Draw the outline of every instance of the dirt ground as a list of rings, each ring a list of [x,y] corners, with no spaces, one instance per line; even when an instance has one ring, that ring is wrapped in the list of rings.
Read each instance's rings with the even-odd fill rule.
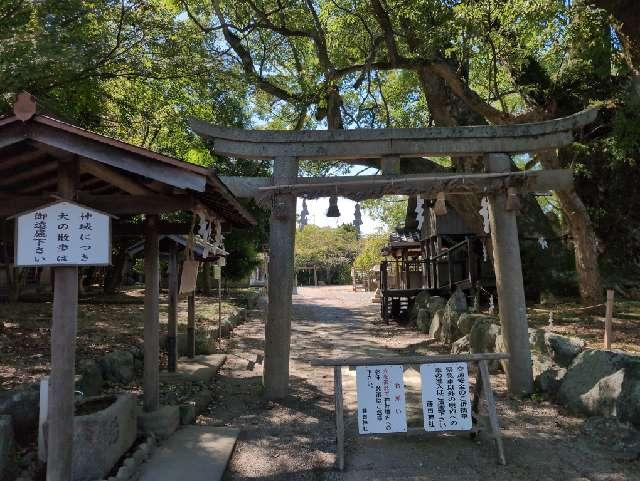
[[[44,300],[37,302],[0,303],[0,389],[13,389],[21,385],[38,382],[42,376],[48,375],[50,367],[50,333],[52,302]],[[97,291],[94,295],[88,293],[80,298],[78,312],[78,333],[76,341],[76,360],[93,359],[119,349],[127,350],[143,344],[144,289],[133,287],[113,296],[105,296]],[[197,295],[196,300],[196,319],[200,329],[213,328],[217,325],[218,306],[216,297]],[[161,333],[166,332],[168,294],[163,289],[160,299],[160,313]],[[187,301],[182,299],[178,307],[179,330],[186,330],[187,316]],[[234,300],[231,296],[222,305],[223,318],[235,309]]]
[[[294,317],[292,331],[291,396],[281,403],[261,401],[261,365],[249,369],[263,349],[264,324],[256,319],[236,329],[228,361],[215,384],[216,396],[208,415],[198,418],[201,424],[226,425],[242,428],[242,432],[225,476],[225,481],[256,480],[400,480],[404,481],[433,480],[526,480],[609,481],[640,480],[640,465],[636,453],[621,452],[616,433],[585,429],[585,420],[569,415],[556,405],[542,400],[517,401],[507,397],[504,375],[496,375],[492,377],[504,439],[507,466],[497,465],[495,448],[491,441],[473,441],[466,435],[358,437],[355,415],[355,377],[347,369],[343,370],[346,401],[346,469],[342,473],[335,470],[335,439],[332,371],[327,368],[311,368],[307,360],[318,357],[424,354],[444,352],[444,346],[430,345],[423,334],[393,324],[388,326],[376,322],[377,305],[369,303],[370,293],[353,293],[350,287],[302,287],[294,298]],[[410,426],[420,426],[419,377],[415,371],[407,370],[405,376]]]

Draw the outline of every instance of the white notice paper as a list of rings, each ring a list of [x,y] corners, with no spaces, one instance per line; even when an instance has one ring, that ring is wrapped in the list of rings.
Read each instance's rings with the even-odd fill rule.
[[[422,391],[422,399],[425,431],[431,432],[438,431],[463,430],[472,430],[471,406],[469,392],[468,371],[466,362],[446,363],[422,364],[420,368]]]
[[[407,428],[403,374],[403,367],[399,365],[381,365],[377,366],[356,366],[357,397],[358,409],[358,428],[360,434],[406,432]]]
[[[19,266],[60,265],[110,265],[110,217],[104,213],[70,202],[59,202],[16,216],[15,264]]]

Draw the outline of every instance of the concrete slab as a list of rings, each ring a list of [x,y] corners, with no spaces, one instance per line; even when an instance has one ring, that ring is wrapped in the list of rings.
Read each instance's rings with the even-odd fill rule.
[[[226,354],[215,354],[211,355],[204,355],[196,356],[192,359],[184,357],[179,358],[176,373],[171,373],[164,371],[160,373],[160,382],[182,382],[186,381],[195,382],[210,382],[225,362],[226,358]]]
[[[239,430],[225,427],[197,426],[188,426],[179,430],[165,442],[158,447],[147,463],[143,464],[139,481],[218,481],[222,478],[239,434]]]

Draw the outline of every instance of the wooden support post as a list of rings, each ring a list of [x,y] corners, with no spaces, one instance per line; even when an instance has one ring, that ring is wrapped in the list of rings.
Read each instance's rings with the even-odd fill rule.
[[[187,356],[192,359],[195,355],[195,291],[188,296],[188,316],[187,339]]]
[[[612,324],[614,301],[614,291],[608,288],[606,298],[606,312],[605,321],[604,344],[606,350],[611,349],[611,344],[613,340]]]
[[[173,242],[169,252],[168,273],[168,331],[167,340],[168,372],[175,372],[177,367],[178,349],[177,341],[178,327],[177,317],[178,299],[179,280],[177,252],[177,248]]]
[[[159,248],[157,228],[159,220],[156,215],[146,217],[145,224],[146,237],[144,254],[145,284],[144,310],[144,410],[150,412],[159,409]]]
[[[54,267],[54,292],[51,334],[51,373],[49,379],[47,475],[47,481],[69,481],[72,477],[73,446],[75,353],[76,343],[78,295],[78,267]],[[77,162],[61,162],[58,166],[58,191],[65,199],[73,199],[77,174]]]
[[[265,397],[269,399],[282,399],[288,394],[291,312],[293,277],[293,268],[296,218],[295,214],[296,204],[296,195],[285,194],[274,196],[270,222],[270,247],[268,305],[268,311],[265,329],[265,354],[263,374],[263,380],[265,388]],[[298,160],[292,157],[275,158],[273,179],[275,184],[286,184],[296,179],[298,168]]]
[[[318,286],[317,270],[317,266],[315,264],[313,267],[313,272],[314,286]]]
[[[211,266],[209,262],[204,262],[202,272],[202,292],[204,296],[209,296],[211,292]]]
[[[490,381],[490,375],[486,359],[480,359],[478,363],[479,370],[483,392],[483,396],[487,404],[487,408],[489,416],[490,427],[494,440],[495,440],[498,453],[498,460],[501,465],[505,465],[506,463],[498,418],[497,414],[495,401]]]
[[[335,407],[336,429],[336,465],[340,471],[344,470],[344,407],[343,400],[342,377],[341,366],[334,366],[334,389]]]
[[[507,192],[489,196],[491,237],[493,248],[493,257],[499,307],[499,314],[506,347],[511,356],[507,364],[507,380],[509,392],[515,395],[525,395],[533,392],[533,382],[531,354],[529,343],[528,328],[518,233],[515,212],[506,210]],[[490,154],[485,157],[488,172],[508,172],[512,163],[508,155],[502,154]]]

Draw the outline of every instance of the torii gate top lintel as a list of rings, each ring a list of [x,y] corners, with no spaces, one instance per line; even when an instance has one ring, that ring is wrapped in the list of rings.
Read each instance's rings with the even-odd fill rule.
[[[217,154],[239,158],[258,159],[270,159],[282,157],[291,157],[307,160],[349,160],[369,158],[426,156],[433,155],[480,155],[497,152],[504,153],[531,152],[563,147],[574,141],[574,131],[595,121],[598,111],[591,108],[563,118],[533,123],[450,127],[331,130],[286,131],[278,130],[249,130],[216,126],[193,118],[189,122],[192,129],[208,141]]]

